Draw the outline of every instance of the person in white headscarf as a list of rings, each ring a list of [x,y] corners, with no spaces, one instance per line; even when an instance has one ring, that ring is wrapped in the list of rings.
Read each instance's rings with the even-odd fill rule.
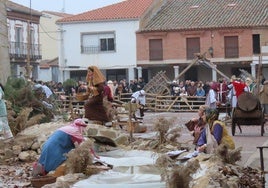
[[[144,117],[144,108],[146,104],[146,92],[143,90],[139,90],[141,91],[137,91],[131,95],[131,103],[137,103],[139,105],[140,117]]]

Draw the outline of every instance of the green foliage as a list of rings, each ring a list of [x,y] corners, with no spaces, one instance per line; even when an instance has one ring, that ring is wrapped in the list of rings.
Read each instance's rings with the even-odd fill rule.
[[[76,87],[77,85],[77,81],[73,79],[67,79],[67,80],[63,82],[63,86],[65,91],[67,95],[70,95],[72,93],[71,89]]]
[[[4,88],[5,90],[5,99],[6,99],[12,102],[16,99],[17,99],[17,98],[20,94],[21,89],[26,87],[27,84],[24,79],[19,78],[15,78],[9,77],[6,84]]]
[[[73,79],[67,79],[67,80],[63,82],[63,86],[64,88],[71,87],[76,87],[77,85],[77,81]]]
[[[39,123],[39,124],[51,122],[51,117],[47,116],[46,116],[40,120]]]
[[[47,122],[51,121],[51,118],[53,118],[53,113],[52,109],[49,109],[45,107],[42,103],[43,98],[40,98],[39,94],[37,91],[33,91],[32,87],[31,82],[28,82],[23,79],[19,78],[9,78],[4,88],[5,89],[4,94],[5,92],[5,99],[11,102],[11,106],[12,110],[16,113],[17,116],[21,112],[23,108],[29,107],[33,109],[28,118],[30,118],[38,114],[44,114],[47,116],[40,121],[42,122]]]

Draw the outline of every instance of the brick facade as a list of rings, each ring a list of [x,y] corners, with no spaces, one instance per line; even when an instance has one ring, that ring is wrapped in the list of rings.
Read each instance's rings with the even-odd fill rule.
[[[239,42],[239,58],[235,60],[240,62],[241,58],[245,58],[252,57],[253,53],[252,44],[252,37],[253,31],[249,29],[231,29],[227,30],[202,31],[177,32],[140,33],[137,33],[137,61],[149,61],[149,39],[163,39],[163,60],[177,60],[177,62],[182,62],[186,63],[186,38],[196,37],[200,37],[200,45],[201,53],[205,52],[210,48],[208,47],[213,47],[214,51],[214,58],[221,59],[221,62],[225,62],[224,57],[224,36],[238,36]],[[260,34],[265,32],[258,31]]]
[[[164,69],[168,72],[170,79],[175,78],[173,66],[179,65],[181,71],[192,61],[186,58],[187,55],[186,38],[199,37],[200,39],[200,53],[202,54],[206,52],[206,57],[216,64],[218,69],[228,76],[239,73],[239,69],[244,69],[250,72],[251,69],[252,57],[259,54],[253,54],[253,39],[252,41],[253,34],[260,34],[260,46],[267,45],[268,29],[251,29],[243,28],[239,29],[235,28],[235,29],[204,30],[190,31],[192,30],[187,31],[153,32],[136,32],[137,42],[137,66],[145,67],[153,73]],[[224,36],[238,36],[239,56],[238,58],[225,58]],[[149,61],[149,39],[162,39],[163,51],[163,61]],[[199,70],[198,79],[203,80],[209,80],[212,76],[211,70],[205,70],[200,67],[195,67]],[[209,55],[208,49],[213,46],[213,58]],[[151,65],[162,66],[159,68],[150,67]],[[220,78],[220,75],[216,76]]]

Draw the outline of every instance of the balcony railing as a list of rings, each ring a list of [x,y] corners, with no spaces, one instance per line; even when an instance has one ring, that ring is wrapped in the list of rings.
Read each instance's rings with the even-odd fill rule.
[[[107,49],[102,49],[101,46],[81,46],[81,53],[84,54],[94,54],[108,52],[115,52],[115,44],[113,44],[114,46],[112,49],[108,49],[108,46]]]
[[[9,50],[10,58],[21,59],[26,59],[28,54],[28,45],[27,43],[11,42],[10,43]],[[39,44],[30,44],[30,49],[29,51],[30,59],[34,61],[42,58],[41,53],[41,45]]]

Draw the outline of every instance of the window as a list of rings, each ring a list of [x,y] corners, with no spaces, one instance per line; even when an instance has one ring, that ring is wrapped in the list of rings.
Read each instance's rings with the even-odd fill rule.
[[[127,72],[126,74],[126,69],[113,69],[109,70],[106,70],[107,80],[121,80],[126,78]]]
[[[252,38],[253,42],[253,54],[260,54],[261,53],[260,48],[260,35],[259,34],[255,34],[252,36],[253,40]]]
[[[30,31],[30,53],[32,56],[35,55],[35,51],[34,46],[35,48],[34,41],[34,31],[32,28]]]
[[[115,35],[112,31],[112,33],[86,33],[81,35],[81,53],[91,54],[95,53],[108,52],[114,52],[115,50]]]
[[[238,58],[239,56],[238,40],[238,36],[225,36],[224,38],[225,54],[225,58]]]
[[[187,55],[187,59],[189,60],[197,58],[195,57],[195,53],[200,53],[200,38],[198,37],[194,37],[196,38],[187,38],[186,41]]]
[[[114,49],[114,39],[112,38],[103,38],[105,39],[100,39],[100,50],[103,51],[113,51]]]
[[[23,53],[23,49],[22,36],[22,28],[20,27],[16,27],[15,30],[15,54],[19,55],[19,56]]]
[[[163,60],[163,52],[162,43],[162,39],[149,39],[149,58],[151,61],[158,60]]]

